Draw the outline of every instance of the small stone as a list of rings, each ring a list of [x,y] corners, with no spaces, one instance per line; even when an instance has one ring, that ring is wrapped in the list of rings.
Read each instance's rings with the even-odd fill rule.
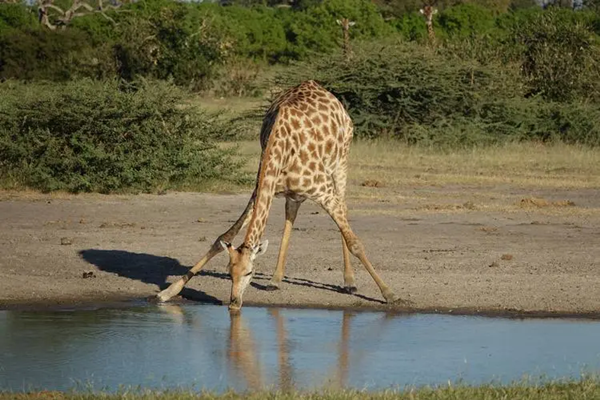
[[[73,242],[72,239],[66,237],[62,237],[64,238],[61,238],[60,243],[62,245],[72,245]]]
[[[491,263],[488,267],[492,268],[499,267],[499,266],[498,262],[495,261]]]
[[[501,260],[503,260],[508,261],[513,259],[513,255],[511,254],[504,254],[501,256]]]
[[[208,239],[204,236],[201,237],[197,240],[200,242],[204,242]]]
[[[93,271],[89,271],[87,272],[83,272],[82,277],[83,279],[96,278],[96,277]]]

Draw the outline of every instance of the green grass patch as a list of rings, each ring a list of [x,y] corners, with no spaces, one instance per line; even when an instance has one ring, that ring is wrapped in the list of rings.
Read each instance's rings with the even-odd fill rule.
[[[123,392],[118,394],[96,393],[81,393],[39,392],[22,394],[10,393],[0,394],[0,400],[122,400],[186,400],[190,399],[217,400],[231,400],[244,399],[257,400],[261,399],[278,400],[360,400],[364,399],[383,400],[393,399],[406,400],[526,400],[542,399],[547,400],[572,399],[600,399],[600,386],[597,380],[588,378],[577,381],[562,381],[532,385],[524,383],[517,383],[509,385],[456,386],[450,385],[434,388],[409,388],[402,390],[389,390],[374,392],[351,390],[335,390],[319,392],[284,392],[276,391],[216,394],[179,391],[172,392],[144,391]]]

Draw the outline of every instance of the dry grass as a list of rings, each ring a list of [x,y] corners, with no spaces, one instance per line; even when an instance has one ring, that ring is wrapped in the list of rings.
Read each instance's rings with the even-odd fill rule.
[[[451,151],[444,151],[419,147],[410,147],[398,142],[384,140],[380,141],[356,141],[351,148],[349,180],[352,186],[379,187],[418,187],[460,185],[484,187],[507,185],[515,187],[576,189],[600,187],[600,149],[560,144],[545,145],[526,143]],[[243,141],[236,144],[224,144],[224,146],[237,146],[241,154],[249,158],[247,170],[256,171],[260,150],[259,141]],[[378,182],[377,186],[364,183]]]
[[[528,143],[450,151],[443,151],[419,147],[409,147],[400,143],[385,141],[363,142],[359,141],[353,144],[351,152],[351,180],[361,182],[370,179],[380,179],[390,186],[418,187],[423,186],[454,185],[485,186],[506,185],[524,187],[553,188],[595,188],[600,186],[600,150],[577,146],[559,144],[547,145]]]
[[[600,149],[559,144],[545,145],[526,143],[464,150],[444,151],[418,147],[411,147],[392,141],[356,141],[351,148],[348,193],[349,200],[354,203],[353,212],[370,215],[379,214],[399,216],[416,212],[425,213],[504,212],[533,212],[546,215],[564,216],[579,215],[600,215],[600,208],[580,207],[578,203],[568,197],[550,200],[527,194],[538,191],[548,194],[556,190],[571,191],[594,189],[600,187]],[[237,143],[225,143],[226,148],[234,146],[247,161],[245,171],[256,173],[260,154],[259,141],[242,141]],[[360,203],[380,203],[381,207],[361,207]]]
[[[567,197],[558,199],[548,200],[533,195],[516,197],[509,192],[514,189],[524,193],[540,190],[548,192],[555,189],[570,190],[596,189],[600,187],[600,149],[558,144],[546,145],[527,143],[463,150],[445,151],[419,147],[410,147],[394,141],[356,141],[351,148],[348,198],[354,202],[383,203],[390,205],[409,205],[403,209],[366,209],[357,211],[372,214],[392,214],[396,215],[418,211],[424,212],[519,211],[531,211],[555,215],[600,215],[600,209],[579,207],[578,200]],[[258,140],[222,143],[221,147],[236,147],[240,156],[246,159],[244,171],[253,176],[258,168],[260,148]],[[243,186],[215,181],[178,188],[184,191],[200,191],[218,193],[247,193],[252,186],[252,181]],[[0,201],[13,198],[70,197],[74,195],[57,193],[45,195],[30,191],[0,191]]]

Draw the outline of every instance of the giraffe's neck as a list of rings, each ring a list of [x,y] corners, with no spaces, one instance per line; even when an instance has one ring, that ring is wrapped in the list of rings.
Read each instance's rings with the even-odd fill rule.
[[[432,17],[430,14],[427,18],[426,24],[428,33],[428,37],[431,42],[433,42],[435,39],[435,33],[433,29]]]
[[[268,143],[263,153],[257,183],[257,192],[253,212],[248,227],[244,241],[244,246],[252,248],[259,243],[265,229],[275,191],[276,182],[281,168],[280,162],[270,157],[272,150],[272,144]]]
[[[345,58],[349,58],[351,50],[350,49],[349,26],[345,26],[343,29],[343,51]]]

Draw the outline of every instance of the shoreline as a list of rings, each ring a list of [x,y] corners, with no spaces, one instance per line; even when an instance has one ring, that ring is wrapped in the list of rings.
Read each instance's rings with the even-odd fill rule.
[[[393,315],[439,315],[473,317],[513,319],[554,319],[600,321],[600,311],[591,311],[537,310],[502,309],[461,307],[454,308],[442,307],[415,307],[389,306],[378,304],[368,305],[364,303],[360,306],[303,304],[293,304],[262,302],[253,301],[244,304],[242,311],[246,308],[269,308],[335,311],[371,312],[378,313],[384,312]],[[163,304],[194,305],[199,306],[205,305],[227,307],[226,303],[220,304],[190,300],[180,296],[166,303],[158,303],[153,296],[140,297],[123,295],[125,296],[105,296],[74,298],[59,298],[39,300],[25,299],[16,299],[12,300],[0,299],[0,311],[26,311],[33,312],[56,311],[78,311],[102,309],[113,309],[141,307]]]

